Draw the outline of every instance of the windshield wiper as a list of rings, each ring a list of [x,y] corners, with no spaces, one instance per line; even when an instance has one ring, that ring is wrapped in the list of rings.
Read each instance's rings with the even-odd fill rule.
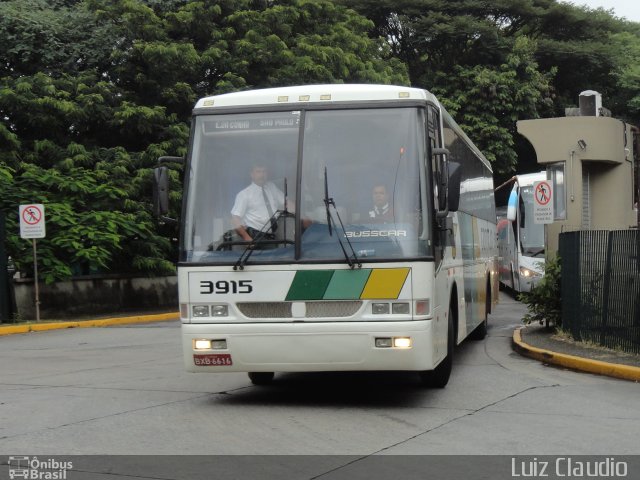
[[[324,184],[325,196],[324,200],[326,211],[329,234],[331,236],[333,235],[332,230],[332,225],[335,225],[335,221],[331,213],[330,206],[332,206],[338,219],[342,232],[345,232],[344,226],[333,199],[329,197],[328,188],[328,182],[327,169],[325,166],[324,175]],[[362,269],[362,264],[359,260],[353,247],[347,236],[345,235],[346,241],[351,251],[351,257],[347,252],[341,239],[339,234],[337,234],[337,238],[342,251],[349,266],[352,270],[356,266]],[[338,233],[337,224],[336,226],[336,233]]]
[[[273,220],[276,220],[276,215],[282,212],[278,209],[272,216],[263,226],[258,233],[247,245],[241,254],[236,262],[233,267],[234,270],[243,270],[244,266],[251,256],[257,246],[261,244],[267,234],[268,226],[270,227]]]
[[[287,240],[286,233],[286,219],[293,215],[288,211],[287,202],[287,182],[285,177],[284,182],[284,210],[276,210],[261,228],[255,238],[253,238],[247,245],[234,265],[233,270],[243,270],[245,265],[258,245],[262,243],[268,233],[269,228],[272,228],[272,233],[275,233],[272,226],[275,224],[280,217],[284,217],[283,233],[284,235],[282,240],[277,240],[269,239],[270,243],[274,242],[277,244],[282,243],[286,244],[291,242]]]

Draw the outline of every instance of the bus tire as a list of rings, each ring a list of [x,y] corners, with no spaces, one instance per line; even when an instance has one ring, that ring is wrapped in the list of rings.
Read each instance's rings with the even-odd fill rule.
[[[469,336],[470,339],[475,341],[479,341],[483,340],[486,336],[487,332],[487,321],[486,319],[476,327]]]
[[[444,388],[448,383],[452,369],[453,361],[453,354],[455,346],[455,337],[453,308],[450,306],[449,313],[447,339],[447,355],[437,367],[433,370],[420,372],[419,374],[423,385],[432,388]]]
[[[485,319],[481,324],[476,327],[469,337],[472,340],[478,341],[483,340],[487,335],[487,322]]]
[[[250,380],[252,384],[262,386],[271,384],[274,377],[274,372],[249,372],[248,375]]]

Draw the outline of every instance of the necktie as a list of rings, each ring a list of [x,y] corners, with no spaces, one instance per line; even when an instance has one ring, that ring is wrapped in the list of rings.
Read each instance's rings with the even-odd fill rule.
[[[262,193],[265,204],[270,218],[271,224],[271,230],[274,234],[277,229],[277,223],[275,219],[273,217],[273,210],[270,202],[265,190],[264,186],[260,188],[262,188]]]

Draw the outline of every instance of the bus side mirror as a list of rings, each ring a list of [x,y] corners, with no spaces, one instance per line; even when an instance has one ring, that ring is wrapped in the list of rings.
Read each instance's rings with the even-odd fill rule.
[[[161,166],[154,169],[153,194],[153,207],[155,216],[159,218],[165,215],[169,212],[169,189],[168,168],[165,166]]]
[[[461,164],[454,162],[449,162],[448,199],[448,210],[452,212],[458,211],[460,200],[460,192],[462,171]]]
[[[448,214],[449,211],[448,206],[449,175],[448,170],[448,163],[447,158],[450,152],[445,148],[433,148],[431,156],[436,157],[437,172],[434,172],[437,190],[437,214],[438,218],[445,218]]]
[[[156,217],[164,221],[176,222],[176,220],[165,217],[169,210],[169,182],[168,167],[163,164],[173,164],[185,166],[185,157],[167,156],[162,156],[158,158],[158,167],[154,168],[153,191],[153,210]]]
[[[511,192],[509,197],[507,209],[507,220],[511,222],[515,221],[517,216],[517,210],[516,212],[518,201],[518,197],[516,187]]]

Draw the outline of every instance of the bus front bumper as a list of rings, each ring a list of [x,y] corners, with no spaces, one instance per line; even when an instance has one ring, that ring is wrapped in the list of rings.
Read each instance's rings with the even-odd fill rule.
[[[190,372],[266,372],[371,371],[394,370],[420,371],[434,369],[446,352],[446,332],[440,346],[436,344],[432,320],[375,323],[371,322],[231,324],[182,324],[182,337],[185,369]],[[212,347],[206,349],[207,341],[211,341]]]

